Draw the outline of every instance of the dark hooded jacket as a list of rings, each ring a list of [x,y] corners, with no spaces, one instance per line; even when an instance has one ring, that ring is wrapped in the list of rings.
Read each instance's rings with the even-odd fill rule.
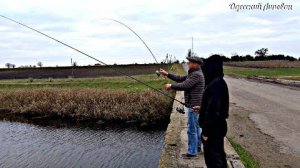
[[[202,65],[202,69],[205,79],[205,88],[202,100],[200,112],[199,123],[202,128],[202,135],[206,136],[217,135],[225,136],[227,131],[227,127],[226,118],[228,118],[229,104],[229,96],[227,84],[223,78],[224,74],[223,73],[223,63],[221,57],[217,55],[214,55],[205,60],[203,67]]]

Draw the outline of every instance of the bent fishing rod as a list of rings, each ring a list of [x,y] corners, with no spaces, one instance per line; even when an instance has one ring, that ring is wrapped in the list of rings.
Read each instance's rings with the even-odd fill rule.
[[[108,18],[104,18],[100,20],[109,20],[113,21],[122,25],[128,29],[138,37],[148,50],[156,62],[158,65],[159,63],[156,58],[155,56],[148,45],[146,43],[134,30],[124,23],[115,19]]]
[[[156,58],[154,54],[150,48],[146,43],[141,37],[140,35],[127,25],[124,23],[118,20],[110,18],[103,18],[99,20],[109,20],[117,23],[125,27],[131,31],[135,36],[137,36],[144,45],[148,50],[154,59],[157,64],[159,64],[159,63]],[[156,76],[160,76],[160,74],[159,70],[157,70],[154,72],[158,75]]]
[[[164,92],[163,91],[153,87],[146,83],[141,80],[138,79],[108,64],[86,53],[67,44],[55,38],[40,31],[36,29],[26,25],[20,22],[5,16],[0,14],[0,17],[15,23],[33,31],[48,38],[61,44],[77,52],[94,60],[106,66],[108,66],[118,73],[128,77],[136,81],[161,94],[183,105],[187,105],[187,104],[175,98]],[[138,36],[144,43],[152,54],[153,54],[144,41]],[[137,35],[136,32],[135,34]],[[117,21],[116,19],[115,21]],[[132,30],[131,28],[130,30]]]

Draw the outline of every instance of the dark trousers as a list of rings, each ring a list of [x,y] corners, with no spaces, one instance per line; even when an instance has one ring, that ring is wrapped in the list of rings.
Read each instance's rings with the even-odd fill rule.
[[[224,136],[222,135],[213,135],[209,137],[208,137],[207,141],[202,140],[204,147],[204,152],[205,162],[208,168],[227,168],[227,165],[226,154],[224,150]]]

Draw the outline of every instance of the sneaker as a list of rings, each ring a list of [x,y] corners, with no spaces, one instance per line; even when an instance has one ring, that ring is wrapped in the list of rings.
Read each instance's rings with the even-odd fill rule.
[[[186,153],[187,154],[182,154],[182,157],[187,159],[197,157],[197,155],[193,155]]]

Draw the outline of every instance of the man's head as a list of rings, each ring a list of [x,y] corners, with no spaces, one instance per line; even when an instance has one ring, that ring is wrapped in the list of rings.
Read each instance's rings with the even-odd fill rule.
[[[205,58],[204,65],[202,67],[203,74],[204,74],[206,86],[208,84],[214,79],[218,77],[222,77],[224,76],[223,71],[223,63],[222,59],[220,55],[213,55],[206,59]]]
[[[188,60],[188,64],[187,62],[189,69],[195,69],[200,68],[200,67],[203,63],[202,59],[200,57],[196,56],[191,56],[193,57],[189,57],[185,58]]]

